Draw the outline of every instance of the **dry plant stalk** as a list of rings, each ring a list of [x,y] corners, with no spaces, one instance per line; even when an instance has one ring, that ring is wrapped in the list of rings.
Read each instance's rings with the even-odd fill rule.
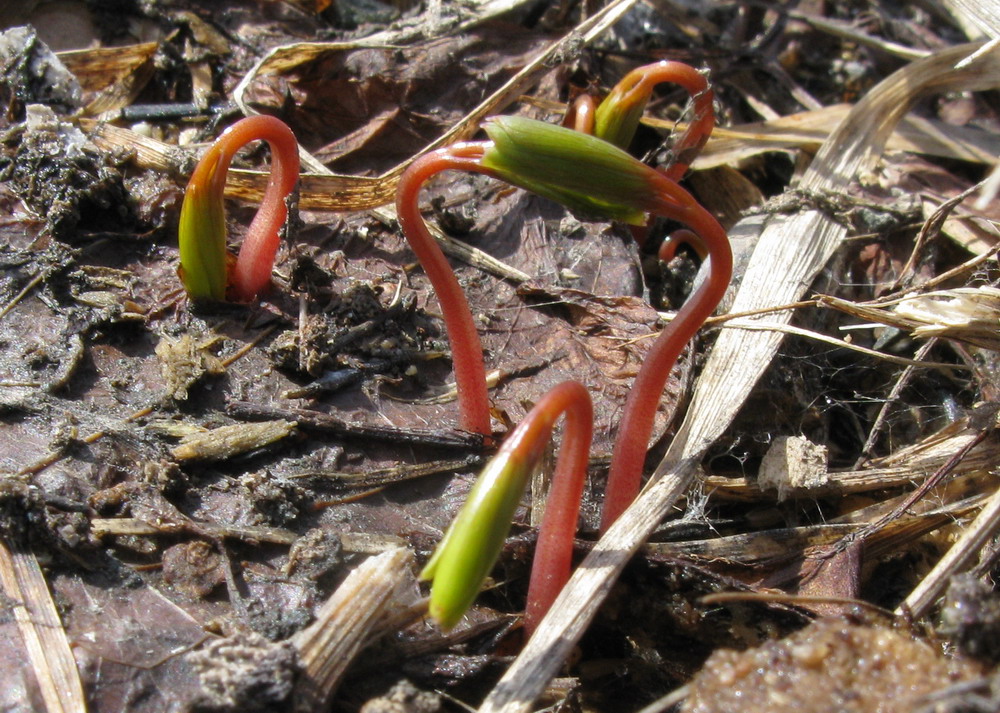
[[[856,303],[830,296],[822,296],[822,303],[856,317],[881,325],[886,325],[908,330],[915,338],[945,337],[991,350],[1000,349],[1000,331],[996,328],[1000,320],[1000,291],[992,287],[982,286],[973,288],[958,288],[910,295],[878,303]]]
[[[25,645],[39,694],[47,713],[86,713],[86,701],[76,664],[64,629],[49,591],[46,580],[33,554],[13,547],[0,536],[0,582],[3,594],[12,610]]]
[[[982,548],[1000,529],[1000,489],[997,489],[959,539],[896,610],[896,614],[902,616],[910,615],[915,619],[921,618],[944,592],[949,582],[954,575],[965,569]]]
[[[717,563],[737,563],[743,566],[763,565],[767,567],[790,560],[804,553],[833,545],[852,533],[862,532],[870,523],[891,515],[909,497],[908,493],[881,501],[818,525],[774,529],[687,542],[647,543],[643,551],[664,556],[700,559]],[[930,491],[930,496],[919,501],[907,510],[905,515],[894,519],[865,539],[866,554],[873,556],[890,551],[896,551],[913,540],[969,514],[982,505],[988,489],[993,486],[993,478],[984,468],[964,473]]]
[[[412,572],[413,553],[409,550],[400,546],[369,559],[352,571],[320,609],[315,622],[294,636],[293,642],[298,650],[302,672],[295,691],[296,710],[327,710],[342,674],[363,646],[374,627],[394,602],[397,592],[408,585],[415,589],[415,582]]]
[[[965,418],[955,422],[916,443],[897,450],[888,456],[874,460],[864,469],[830,473],[826,483],[810,492],[818,496],[841,495],[902,487],[921,482],[935,473],[958,452],[965,448],[978,437],[978,432],[969,426],[969,420]],[[744,477],[738,478],[706,476],[700,479],[703,488],[712,490],[715,496],[725,499],[750,501],[767,499],[773,501],[773,496],[763,492],[756,481]],[[969,452],[952,472],[955,477],[987,470],[1000,460],[1000,442],[988,438]]]
[[[625,564],[692,482],[701,456],[709,446],[725,430],[776,353],[782,338],[778,333],[734,329],[723,331],[707,362],[680,430],[644,492],[597,544],[577,570],[528,644],[481,706],[480,713],[527,711],[554,675],[588,625]],[[1000,84],[1000,52],[988,53],[961,70],[954,69],[956,63],[978,47],[966,45],[950,48],[906,66],[882,81],[858,104],[824,144],[797,187],[804,192],[843,191],[856,177],[872,170],[897,123],[919,97],[932,92],[988,89]],[[847,229],[819,210],[807,208],[793,215],[774,215],[767,221],[730,311],[752,311],[797,301],[845,237]],[[777,318],[786,322],[792,318],[788,312]]]

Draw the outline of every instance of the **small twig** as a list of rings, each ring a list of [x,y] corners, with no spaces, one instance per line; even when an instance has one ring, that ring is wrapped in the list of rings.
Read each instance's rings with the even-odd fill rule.
[[[983,442],[992,433],[992,429],[983,429],[929,477],[891,512],[857,532],[844,538],[837,548],[838,550],[853,544],[864,541],[887,524],[903,515],[908,509],[942,481],[974,448]]]
[[[703,596],[699,599],[700,603],[706,605],[737,602],[758,602],[794,605],[830,604],[863,608],[893,620],[895,615],[892,611],[863,600],[847,597],[790,594],[779,592],[734,592],[719,592]]]
[[[66,457],[68,449],[68,445],[51,452],[34,463],[24,467],[15,474],[20,477],[36,474]],[[155,406],[148,406],[137,411],[123,419],[122,423],[128,423],[148,415],[155,410]],[[109,431],[105,430],[100,430],[92,433],[80,440],[80,442],[88,445],[94,443],[108,435]]]
[[[301,671],[294,693],[297,710],[327,710],[343,673],[372,634],[375,626],[397,601],[398,593],[406,590],[407,579],[412,582],[411,566],[414,554],[403,548],[396,548],[366,561],[352,572],[321,607],[314,622],[294,636],[292,641],[299,652]]]
[[[9,303],[0,310],[0,320],[4,317],[35,287],[42,282],[48,272],[43,270],[35,275],[16,296],[13,297]]]
[[[722,314],[711,317],[705,320],[704,324],[706,327],[718,324],[724,324],[735,319],[757,316],[761,315],[793,310],[806,307],[818,306],[821,303],[816,299],[809,299],[777,306],[745,311]],[[662,313],[659,313],[661,318],[666,316]]]
[[[776,331],[803,337],[830,344],[837,347],[851,350],[892,363],[910,367],[945,369],[968,369],[969,367],[959,364],[954,364],[922,361],[893,355],[846,342],[840,339],[809,330],[784,324],[741,320],[729,323],[724,327],[754,331]]]
[[[188,524],[193,534],[213,540],[234,539],[250,543],[261,542],[280,545],[292,545],[301,535],[281,528],[257,526],[241,526],[191,520]],[[137,518],[95,518],[90,521],[91,532],[98,538],[113,536],[176,536],[178,531],[177,523],[164,525]],[[372,535],[361,533],[337,533],[344,551],[354,554],[376,554],[405,544],[405,539],[386,535]]]
[[[322,412],[305,409],[291,409],[260,405],[243,401],[229,401],[226,412],[233,417],[251,420],[262,420],[285,419],[295,421],[300,428],[328,434],[396,443],[462,449],[478,451],[484,447],[483,435],[452,429],[413,429],[374,425],[350,423]]]
[[[864,306],[874,306],[879,307],[903,300],[912,292],[920,292],[932,290],[944,283],[963,276],[973,271],[996,256],[1000,249],[1000,242],[987,251],[917,286],[911,287],[900,293],[893,293],[886,295],[881,298],[860,304]]]
[[[985,181],[982,181],[941,204],[924,223],[919,232],[909,258],[891,287],[890,292],[898,290],[904,281],[910,280],[927,243],[938,235],[945,222],[957,206],[985,185]]]
[[[474,468],[482,464],[482,458],[477,455],[471,455],[464,458],[455,460],[441,460],[409,465],[402,465],[356,473],[313,471],[294,474],[288,477],[299,479],[312,478],[333,481],[334,485],[350,488],[360,488],[381,487],[432,475]]]
[[[279,325],[275,324],[265,329],[252,340],[243,346],[231,355],[221,360],[222,366],[227,368],[251,351],[265,339],[272,334],[278,329]]]

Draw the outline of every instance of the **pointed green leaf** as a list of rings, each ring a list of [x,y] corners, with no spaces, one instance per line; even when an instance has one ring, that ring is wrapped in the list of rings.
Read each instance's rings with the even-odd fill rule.
[[[222,183],[216,179],[219,166],[219,153],[210,151],[199,164],[188,185],[182,206],[178,230],[181,280],[189,296],[193,299],[223,300],[225,296],[227,276],[226,229]]]
[[[471,490],[467,499],[420,575],[421,580],[433,580],[429,608],[430,615],[445,630],[453,628],[472,604],[498,557],[511,526],[512,519],[529,479],[541,460],[551,430],[543,438],[525,439],[522,432],[515,431],[486,466]]]
[[[651,93],[652,86],[642,82],[623,82],[617,84],[596,109],[594,120],[594,136],[609,142],[618,147],[625,149],[630,145],[638,127]]]
[[[483,126],[492,143],[483,155],[481,163],[499,178],[559,202],[574,210],[639,225],[644,224],[644,213],[657,205],[658,194],[655,181],[655,171],[608,142],[567,128],[521,117],[504,116],[490,118]]]

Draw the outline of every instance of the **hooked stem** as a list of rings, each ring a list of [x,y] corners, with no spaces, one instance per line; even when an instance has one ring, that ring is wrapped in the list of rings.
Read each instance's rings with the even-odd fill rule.
[[[270,115],[256,115],[242,119],[225,130],[202,157],[189,181],[181,214],[181,268],[196,281],[185,279],[185,285],[192,297],[221,299],[225,297],[227,281],[231,296],[238,301],[250,301],[267,288],[280,240],[280,231],[287,218],[286,198],[295,189],[299,176],[298,145],[293,133],[284,122]],[[227,269],[223,196],[229,167],[238,150],[255,139],[267,141],[271,149],[272,165],[268,183],[262,202],[248,229],[232,272]]]
[[[657,184],[664,197],[661,205],[651,212],[680,221],[690,227],[709,255],[710,265],[709,277],[684,304],[675,317],[659,334],[646,356],[627,397],[612,454],[612,459],[602,512],[601,532],[605,532],[638,495],[646,455],[656,413],[669,374],[687,343],[693,338],[702,324],[712,313],[726,292],[732,275],[732,252],[726,233],[717,220],[679,185],[664,174],[657,174]]]
[[[477,158],[483,154],[481,144],[469,142],[435,150],[417,158],[405,171],[399,181],[396,200],[397,215],[403,232],[432,284],[440,304],[452,353],[453,366],[458,394],[462,428],[486,436],[491,434],[490,414],[482,347],[466,297],[443,253],[427,228],[419,209],[418,199],[421,186],[434,175],[446,170],[482,171]]]
[[[570,381],[558,385],[543,396],[518,428],[526,431],[525,437],[549,440],[554,423],[563,412],[566,416],[563,439],[546,503],[546,509],[540,529],[530,577],[524,625],[529,637],[547,612],[569,578],[571,571],[573,544],[588,464],[593,427],[593,405],[587,389],[578,382]]]

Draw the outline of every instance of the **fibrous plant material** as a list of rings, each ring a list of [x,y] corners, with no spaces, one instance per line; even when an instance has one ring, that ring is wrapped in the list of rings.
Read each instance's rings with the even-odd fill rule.
[[[247,423],[224,426],[210,430],[187,435],[171,452],[172,457],[178,461],[207,460],[223,460],[268,446],[294,433],[297,424],[293,421],[276,420],[257,423]]]
[[[12,546],[7,539],[0,537],[0,587],[6,600],[11,603],[11,610],[23,639],[35,681],[25,683],[25,691],[36,690],[46,713],[85,713],[86,700],[69,642],[48,588],[45,577],[34,555],[27,551]],[[5,685],[15,685],[16,672],[6,671],[5,676],[12,676]]]
[[[288,216],[287,200],[297,185],[299,174],[298,144],[292,132],[282,121],[270,116],[259,115],[243,119],[227,129],[200,160],[189,182],[182,207],[179,228],[181,279],[191,299],[224,300],[229,292],[237,301],[249,301],[256,298],[270,283],[270,277],[280,240],[280,232]],[[229,167],[237,151],[248,143],[256,140],[265,140],[271,146],[273,165],[262,203],[248,229],[237,259],[230,271],[226,248],[226,222],[223,196]]]
[[[345,670],[380,620],[394,603],[396,595],[414,581],[410,569],[413,556],[409,550],[399,547],[371,558],[355,569],[321,607],[314,623],[294,636],[293,642],[298,652],[302,671],[294,693],[297,708],[305,710],[326,710]]]

